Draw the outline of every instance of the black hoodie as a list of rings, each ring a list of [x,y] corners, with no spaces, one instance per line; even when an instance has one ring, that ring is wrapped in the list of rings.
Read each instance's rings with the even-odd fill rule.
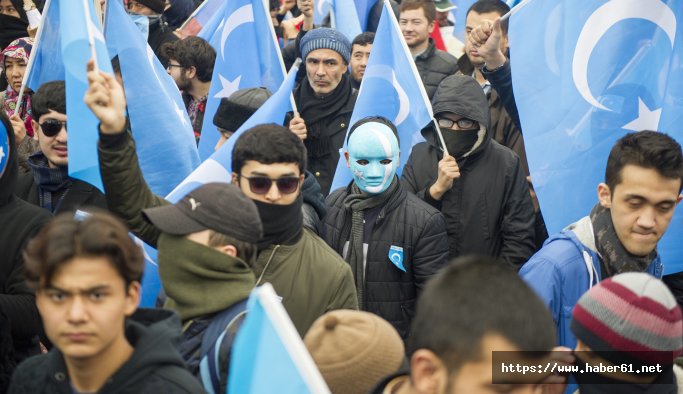
[[[129,360],[110,377],[105,385],[99,390],[97,394],[116,393],[162,393],[166,394],[183,393],[204,393],[202,386],[186,369],[184,361],[174,346],[180,334],[180,320],[176,314],[168,310],[152,309],[139,309],[126,323],[126,337],[135,350]],[[67,394],[73,393],[69,380],[66,366],[61,352],[54,348],[47,354],[31,358],[18,367],[13,377],[9,393],[54,394],[62,393]]]
[[[0,134],[0,138],[9,138],[9,155],[7,167],[0,178],[0,311],[6,316],[10,323],[16,358],[19,361],[39,351],[37,336],[41,329],[41,321],[35,303],[33,292],[26,286],[23,275],[23,262],[22,251],[27,241],[52,217],[47,211],[23,201],[14,195],[18,173],[16,146],[14,136],[11,125],[4,115],[0,115],[1,124],[0,131],[4,128],[8,132]]]
[[[534,252],[535,216],[524,171],[521,166],[519,157],[509,149],[492,140],[487,130],[478,147],[465,158],[458,160],[461,176],[453,182],[452,188],[444,194],[441,201],[435,201],[427,191],[437,181],[438,163],[443,155],[432,125],[421,131],[427,142],[416,144],[403,170],[401,181],[405,187],[441,211],[446,218],[449,241],[449,255],[453,257],[469,254],[481,254],[497,257],[519,268]],[[489,109],[486,97],[481,88],[473,78],[460,75],[447,77],[439,86],[432,102],[434,114],[449,112],[477,121],[488,130],[490,123]]]

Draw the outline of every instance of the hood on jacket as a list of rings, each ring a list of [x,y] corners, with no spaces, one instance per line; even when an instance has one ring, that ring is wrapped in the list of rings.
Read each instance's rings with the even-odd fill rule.
[[[0,129],[4,129],[4,132],[0,133],[0,139],[3,139],[0,143],[0,149],[2,149],[0,160],[0,206],[6,205],[10,198],[15,191],[18,172],[18,165],[16,155],[16,145],[14,133],[11,124],[3,113],[0,117]]]
[[[444,79],[439,85],[432,100],[433,113],[435,116],[441,113],[448,112],[477,121],[486,130],[485,141],[490,139],[490,116],[488,102],[486,96],[481,87],[472,77],[461,75],[453,75]],[[437,142],[435,126],[431,123],[421,131],[422,135],[432,146],[438,147],[441,145]],[[481,146],[485,146],[482,142]]]
[[[162,366],[177,366],[185,369],[185,363],[176,347],[180,337],[181,330],[180,317],[172,311],[160,309],[139,309],[126,321],[126,337],[134,348],[134,352],[131,357],[115,374],[112,378],[120,383],[113,382],[113,386],[118,387],[133,385],[138,381],[147,378],[151,372]]]

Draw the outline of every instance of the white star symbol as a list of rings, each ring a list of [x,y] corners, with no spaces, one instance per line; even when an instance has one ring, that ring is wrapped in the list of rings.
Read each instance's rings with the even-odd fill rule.
[[[662,109],[650,110],[640,97],[638,99],[638,117],[621,128],[634,131],[651,130],[656,131],[658,127],[661,115]]]
[[[185,111],[182,109],[178,107],[177,102],[176,104],[174,100],[175,111],[184,126],[188,126],[188,124],[187,120],[185,116]]]
[[[214,97],[219,98],[229,97],[233,93],[239,89],[240,79],[241,81],[241,75],[240,75],[232,81],[231,81],[219,74],[219,77],[222,88],[223,89],[217,93]]]

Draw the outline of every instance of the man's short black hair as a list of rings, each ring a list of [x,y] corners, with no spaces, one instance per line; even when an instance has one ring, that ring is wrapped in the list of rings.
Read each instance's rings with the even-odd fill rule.
[[[303,141],[287,128],[273,123],[270,124],[264,124],[255,126],[243,133],[236,141],[232,153],[232,171],[239,174],[246,161],[251,160],[264,164],[283,163],[296,163],[302,175],[304,174],[307,166],[307,153]]]
[[[479,14],[492,13],[492,12],[496,13],[501,17],[510,11],[510,7],[503,1],[499,0],[478,0],[470,6],[467,12],[466,17],[469,13],[473,11]],[[508,19],[501,21],[501,28],[504,35],[508,35]]]
[[[456,259],[429,281],[418,301],[407,348],[409,356],[421,349],[428,349],[440,358],[451,374],[461,366],[471,361],[479,361],[481,354],[481,342],[487,334],[498,334],[520,350],[529,351],[550,352],[555,343],[555,327],[548,308],[529,286],[525,284],[514,269],[489,257],[477,256],[468,256]]]
[[[38,90],[32,95],[31,104],[32,116],[35,121],[38,122],[40,117],[51,110],[66,115],[66,101],[65,82],[60,80],[48,82],[40,86]]]
[[[400,140],[398,132],[396,126],[388,119],[384,117],[380,116],[368,116],[356,122],[349,130],[347,137],[347,145],[349,140],[352,133],[360,126],[367,123],[377,123],[385,125],[391,129],[396,138],[399,145],[400,145]]]
[[[627,164],[655,170],[663,177],[671,179],[679,179],[682,183],[679,192],[683,189],[683,156],[680,145],[677,141],[666,134],[654,131],[642,131],[627,134],[616,142],[612,149],[608,158],[605,175],[605,182],[612,192],[617,185],[622,181],[621,174],[623,169]]]
[[[355,37],[352,43],[352,52],[353,50],[353,46],[356,45],[362,46],[371,45],[373,44],[375,36],[375,32],[365,32],[360,34]]]
[[[197,79],[202,82],[210,82],[212,78],[213,69],[216,57],[216,53],[213,47],[205,40],[199,37],[191,36],[184,39],[164,44],[161,48],[162,56],[170,60],[175,60],[184,68],[188,68],[194,66],[196,70]]]

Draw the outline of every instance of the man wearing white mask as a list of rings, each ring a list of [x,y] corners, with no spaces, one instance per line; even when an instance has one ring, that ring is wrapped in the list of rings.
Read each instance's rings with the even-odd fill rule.
[[[446,264],[448,255],[448,242],[445,219],[439,211],[403,188],[396,174],[399,163],[399,143],[395,126],[387,119],[380,117],[369,117],[359,121],[350,128],[345,156],[354,180],[347,187],[336,190],[326,199],[327,211],[322,232],[323,239],[351,265],[356,285],[360,309],[377,314],[392,324],[404,340],[408,337],[416,300],[426,281]]]

